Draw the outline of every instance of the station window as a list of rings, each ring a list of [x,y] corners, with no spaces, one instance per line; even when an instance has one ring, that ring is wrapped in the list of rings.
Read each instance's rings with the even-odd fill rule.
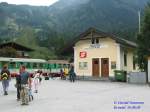
[[[127,53],[124,53],[124,66],[127,66]]]
[[[99,38],[96,38],[96,44],[99,44]]]
[[[136,60],[134,55],[133,57],[133,70],[137,69],[136,68]]]
[[[99,44],[99,38],[92,38],[91,41],[92,44]]]
[[[79,62],[79,69],[87,69],[88,66],[86,65],[89,63],[85,62]]]
[[[93,44],[95,44],[95,39],[93,37],[91,40],[92,45]]]

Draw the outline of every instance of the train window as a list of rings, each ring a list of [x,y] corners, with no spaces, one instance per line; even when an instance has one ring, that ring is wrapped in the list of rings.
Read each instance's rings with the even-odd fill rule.
[[[54,64],[54,68],[56,68],[56,64]]]
[[[16,67],[19,68],[21,64],[18,62],[16,62]]]
[[[44,65],[44,69],[47,69],[48,68],[48,64],[45,63]]]
[[[26,66],[27,68],[31,68],[31,63],[27,63]]]
[[[47,69],[47,64],[45,63],[41,65],[40,64],[38,65],[42,68]],[[43,66],[42,67],[42,65],[43,65]]]
[[[61,64],[58,64],[58,67],[61,68]]]
[[[50,68],[53,68],[53,64],[50,64]]]
[[[40,63],[39,66],[41,68],[43,68],[43,63]]]
[[[1,63],[3,68],[4,65],[8,65],[8,62],[4,61],[2,62]]]
[[[16,68],[16,63],[14,62],[10,62],[9,67],[12,69]]]
[[[63,68],[66,68],[67,67],[66,64],[63,64]]]
[[[70,64],[68,64],[68,68],[70,68]]]
[[[33,63],[33,68],[37,68],[37,63]]]
[[[20,61],[20,65],[23,65],[25,63],[21,62]]]
[[[49,70],[51,66],[49,65],[51,64],[48,64],[48,68]]]
[[[0,61],[0,70],[2,67],[2,63]]]
[[[55,68],[58,69],[58,64],[56,64]]]

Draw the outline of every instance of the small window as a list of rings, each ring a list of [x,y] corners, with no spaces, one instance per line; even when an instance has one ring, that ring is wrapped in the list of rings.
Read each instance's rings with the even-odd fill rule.
[[[108,60],[103,60],[103,64],[108,64]]]
[[[95,44],[95,39],[93,37],[91,40],[92,44]]]
[[[99,38],[92,38],[91,41],[92,44],[99,44]]]
[[[136,60],[134,55],[133,57],[133,70],[137,69],[136,68]]]
[[[79,62],[79,69],[87,69],[87,64],[89,63],[85,62]]]
[[[99,40],[100,39],[96,38],[96,44],[99,44]]]
[[[99,62],[100,61],[96,60],[95,59],[94,64],[99,64]]]
[[[127,66],[127,54],[125,52],[124,57],[124,66]]]

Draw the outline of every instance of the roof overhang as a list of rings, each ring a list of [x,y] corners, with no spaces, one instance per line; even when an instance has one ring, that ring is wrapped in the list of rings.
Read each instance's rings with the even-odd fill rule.
[[[89,29],[82,33],[76,37],[75,37],[73,41],[68,44],[64,49],[61,54],[65,54],[63,55],[73,52],[73,47],[76,45],[74,44],[81,40],[89,40],[93,38],[104,38],[108,37],[113,39],[114,40],[118,43],[132,48],[137,48],[137,44],[131,41],[121,38],[118,37],[112,34],[103,32],[98,30],[94,28],[89,28]],[[98,34],[98,36],[94,36],[94,34]],[[89,35],[91,36],[88,36]]]
[[[0,45],[0,49],[7,47],[11,47],[19,51],[25,51],[29,52],[34,51],[33,49],[29,48],[14,42],[7,42],[9,43],[4,43]]]

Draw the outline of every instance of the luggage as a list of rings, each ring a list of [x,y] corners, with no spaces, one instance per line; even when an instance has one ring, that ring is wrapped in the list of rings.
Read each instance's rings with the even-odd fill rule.
[[[49,77],[45,77],[45,80],[49,80]]]

